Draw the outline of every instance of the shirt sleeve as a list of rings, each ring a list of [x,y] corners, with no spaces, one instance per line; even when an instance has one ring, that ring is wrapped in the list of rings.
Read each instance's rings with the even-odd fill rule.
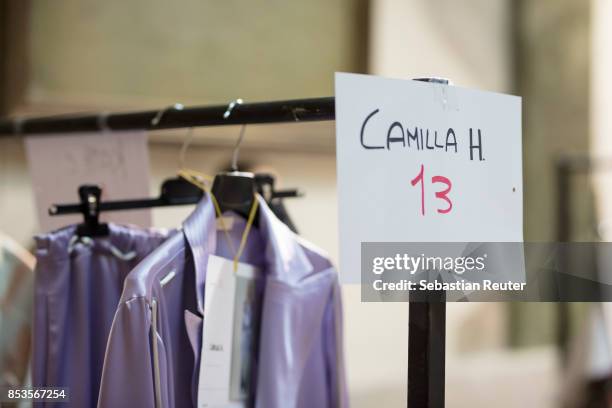
[[[151,319],[153,306],[143,297],[137,297],[121,303],[116,313],[107,344],[102,374],[98,403],[98,408],[131,407],[155,407],[160,405],[156,400],[155,374],[160,372],[155,370],[154,349],[161,346],[159,336],[152,328]],[[157,342],[157,346],[153,348],[152,341]]]

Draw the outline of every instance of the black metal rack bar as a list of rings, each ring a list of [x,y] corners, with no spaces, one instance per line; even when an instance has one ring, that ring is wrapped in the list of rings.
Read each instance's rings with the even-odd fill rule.
[[[153,199],[133,200],[120,200],[108,202],[101,202],[98,207],[99,211],[120,211],[140,209],[145,209],[155,207],[186,205],[193,205],[194,203],[190,201],[180,202],[171,202],[158,198],[151,198]],[[83,212],[83,205],[74,203],[76,204],[53,205],[49,209],[49,215],[55,215],[78,214]]]
[[[179,108],[169,107],[165,109],[123,113],[107,113],[68,115],[45,117],[7,119],[0,120],[0,137],[10,135],[91,132],[107,130],[132,130],[163,129],[251,124],[262,124],[335,120],[335,97],[330,97],[236,104],[231,109],[231,115],[226,115],[229,105],[221,105]],[[409,314],[409,325],[410,329],[408,350],[409,360],[407,405],[412,408],[439,408],[444,406],[445,380],[445,302],[411,302]],[[435,82],[446,81],[434,78],[421,78],[422,81]],[[73,208],[58,208],[57,211],[75,210]]]
[[[185,128],[189,127],[273,123],[315,121],[326,121],[335,119],[335,106],[334,97],[317,98],[236,104],[228,118],[223,116],[228,109],[228,105],[222,105],[191,107],[180,109],[169,108],[163,111],[163,116],[157,125],[153,126],[152,121],[162,111],[158,110],[142,111],[138,112],[67,115],[43,117],[8,119],[0,120],[0,135],[22,134],[64,133],[109,130],[133,130],[158,129]]]
[[[408,382],[407,386],[408,392],[407,399],[408,407],[419,407],[440,408],[445,406],[445,351],[446,307],[444,292],[432,292],[427,301],[411,301],[409,305],[408,360]]]

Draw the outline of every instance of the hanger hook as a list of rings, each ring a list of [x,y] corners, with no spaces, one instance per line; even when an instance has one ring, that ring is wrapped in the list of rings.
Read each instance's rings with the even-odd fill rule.
[[[21,117],[17,117],[13,119],[13,133],[16,135],[21,135],[23,131],[23,125],[25,121],[25,118]]]
[[[193,139],[193,127],[189,127],[182,145],[181,148],[179,155],[179,169],[182,169],[181,170],[185,168],[184,166],[186,154],[187,150]]]
[[[243,140],[245,133],[246,128],[246,124],[242,124],[241,128],[237,142],[233,150],[231,164],[231,171],[238,171],[238,158],[241,144]],[[228,119],[236,106],[242,104],[243,100],[239,98],[233,101],[229,104],[227,109],[223,115],[224,119]]]
[[[151,122],[151,127],[157,127],[160,123],[163,116],[167,111],[171,110],[175,110],[180,111],[184,109],[184,105],[180,103],[176,103],[173,105],[171,105],[161,109],[152,119]]]
[[[296,113],[296,108],[291,108],[291,112],[294,120],[295,122],[299,122],[301,120],[298,117]]]
[[[228,119],[236,106],[241,104],[243,103],[243,99],[242,101],[241,97],[230,102],[223,116],[224,119]]]
[[[102,112],[98,115],[97,119],[97,123],[99,131],[104,132],[109,132],[112,130],[111,129],[108,125],[108,119],[109,113],[107,112]]]
[[[231,170],[234,171],[238,171],[238,157],[240,149],[241,144],[244,137],[245,132],[246,128],[246,124],[243,124],[241,127],[238,140],[233,150],[232,157],[231,166]]]

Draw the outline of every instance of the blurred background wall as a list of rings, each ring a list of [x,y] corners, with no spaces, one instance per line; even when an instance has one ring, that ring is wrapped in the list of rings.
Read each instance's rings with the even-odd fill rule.
[[[295,2],[279,1],[185,1],[177,4],[155,0],[120,1],[68,0],[0,0],[0,105],[3,114],[18,115],[87,111],[159,108],[178,102],[185,104],[225,103],[239,97],[249,101],[332,95],[334,71],[360,72],[402,78],[433,75],[451,78],[456,85],[523,95],[523,127],[526,240],[555,240],[558,227],[555,173],[555,161],[560,154],[593,152],[610,155],[610,80],[610,0],[465,0],[352,0]],[[557,406],[560,375],[557,349],[559,309],[555,304],[448,304],[447,407],[485,406]],[[244,166],[275,172],[282,187],[300,187],[307,196],[287,203],[301,234],[337,257],[337,222],[333,123],[249,126],[241,156]],[[350,391],[354,407],[404,406],[406,387],[407,304],[361,304],[358,286],[344,286],[345,338]],[[21,139],[0,139],[0,229],[29,247],[32,234],[38,232],[32,190]],[[189,166],[211,174],[227,166],[238,128],[197,129],[186,159]],[[184,131],[150,132],[151,194],[157,194],[161,180],[175,173]],[[573,178],[572,212],[574,240],[597,238],[595,200],[589,177]],[[167,209],[154,211],[155,226],[177,226],[190,209]],[[597,208],[605,213],[610,194],[605,188],[606,179],[600,179]],[[570,306],[574,331],[580,329],[584,306]]]

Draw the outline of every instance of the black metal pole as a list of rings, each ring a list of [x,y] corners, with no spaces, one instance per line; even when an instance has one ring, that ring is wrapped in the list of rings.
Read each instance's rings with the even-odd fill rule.
[[[411,408],[443,408],[445,403],[445,340],[446,318],[446,306],[444,292],[431,292],[426,294],[428,299],[421,301],[410,301],[409,306],[409,314],[408,383],[407,406]]]
[[[125,130],[164,129],[206,126],[233,125],[335,120],[335,97],[330,97],[264,102],[236,104],[228,118],[224,117],[229,105],[221,105],[194,107],[188,107],[180,109],[169,108],[164,111],[163,116],[157,125],[152,126],[152,120],[159,115],[160,110],[121,113],[66,115],[46,117],[7,119],[0,120],[0,135],[22,134],[64,133],[109,130]]]
[[[444,291],[432,291],[424,293],[424,300],[421,294],[412,293],[409,306],[408,343],[408,369],[407,408],[443,408],[445,404],[445,373],[446,299]],[[451,81],[444,78],[420,78],[421,81],[439,83],[450,85]]]

